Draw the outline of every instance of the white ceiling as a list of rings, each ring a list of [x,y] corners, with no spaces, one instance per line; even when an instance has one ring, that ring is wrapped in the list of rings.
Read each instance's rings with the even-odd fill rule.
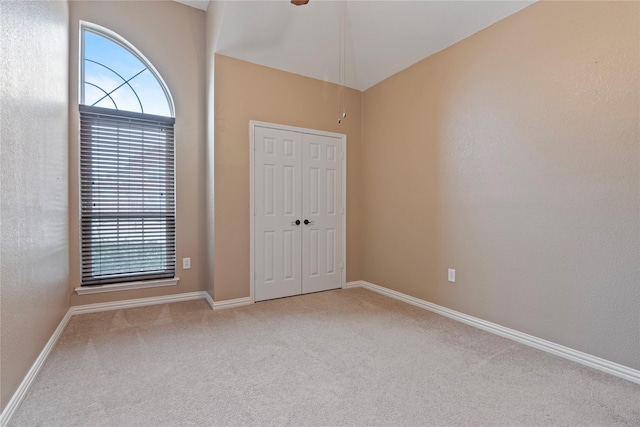
[[[330,82],[339,83],[339,74],[341,19],[346,10],[347,21],[346,42],[346,86],[364,90],[419,61],[530,5],[535,1],[514,0],[492,1],[479,0],[469,1],[429,1],[425,0],[403,1],[396,0],[378,1],[363,1],[353,0],[345,1],[312,0],[305,6],[294,6],[287,0],[223,2],[223,15],[216,52],[228,56]]]
[[[209,0],[174,0],[177,2],[196,8],[206,11],[208,7],[209,3]]]

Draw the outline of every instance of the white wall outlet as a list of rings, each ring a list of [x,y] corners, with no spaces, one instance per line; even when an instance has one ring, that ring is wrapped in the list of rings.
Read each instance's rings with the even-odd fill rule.
[[[183,258],[182,262],[183,264],[183,269],[190,269],[191,267],[191,261],[190,257],[186,257],[188,258]]]
[[[448,269],[448,281],[454,283],[455,283],[456,279],[455,278],[455,269]]]

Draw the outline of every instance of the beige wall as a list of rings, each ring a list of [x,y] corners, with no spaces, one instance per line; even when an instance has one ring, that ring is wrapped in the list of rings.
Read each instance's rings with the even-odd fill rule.
[[[206,212],[205,221],[202,233],[204,237],[201,255],[206,262],[202,263],[205,269],[203,273],[206,291],[213,297],[214,272],[215,266],[214,262],[215,258],[214,238],[215,208],[214,210],[215,194],[214,169],[215,141],[215,110],[214,106],[215,92],[215,51],[221,28],[226,1],[211,0],[206,11],[206,104],[207,108],[206,129],[206,176],[205,195]]]
[[[0,301],[0,412],[4,408],[58,325],[68,308],[68,157],[67,153],[68,75],[68,8],[66,2],[43,2],[1,1],[0,6],[0,159]]]
[[[214,299],[217,301],[250,296],[249,276],[250,234],[249,201],[249,120],[255,120],[341,133],[346,133],[347,139],[347,280],[360,279],[360,200],[361,92],[347,89],[345,97],[348,118],[340,126],[336,123],[340,112],[338,98],[339,89],[336,85],[222,56],[216,54],[215,63],[215,242]]]
[[[204,290],[204,261],[200,256],[204,244],[201,230],[205,222],[205,32],[205,12],[171,1],[129,1],[125,2],[99,1],[72,1],[69,6],[71,31],[70,50],[70,250],[70,283],[68,291],[73,305],[128,299]],[[177,249],[177,274],[181,281],[176,286],[79,296],[72,291],[80,282],[79,262],[78,183],[78,62],[79,20],[87,21],[107,28],[119,34],[141,51],[160,73],[172,94],[176,109],[176,152],[177,222],[176,227]],[[191,270],[182,270],[182,257],[191,257]]]
[[[378,84],[364,93],[364,134],[362,156],[363,200],[363,236],[362,275],[365,280],[637,369],[640,368],[640,127],[640,2],[542,2],[532,6]],[[447,268],[457,269],[457,283],[447,283]]]

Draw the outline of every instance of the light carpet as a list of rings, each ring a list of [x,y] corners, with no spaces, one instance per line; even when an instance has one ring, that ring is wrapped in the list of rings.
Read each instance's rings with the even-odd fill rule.
[[[357,287],[265,302],[233,309],[214,311],[202,300],[73,316],[11,424],[21,426],[332,425],[640,425],[640,386]]]

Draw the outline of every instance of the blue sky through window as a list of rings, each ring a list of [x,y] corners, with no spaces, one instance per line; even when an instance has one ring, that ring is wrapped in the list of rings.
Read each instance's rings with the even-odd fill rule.
[[[129,111],[165,116],[171,116],[171,112],[167,98],[164,91],[155,76],[140,59],[125,48],[109,39],[93,32],[84,30],[84,97],[83,104]]]

